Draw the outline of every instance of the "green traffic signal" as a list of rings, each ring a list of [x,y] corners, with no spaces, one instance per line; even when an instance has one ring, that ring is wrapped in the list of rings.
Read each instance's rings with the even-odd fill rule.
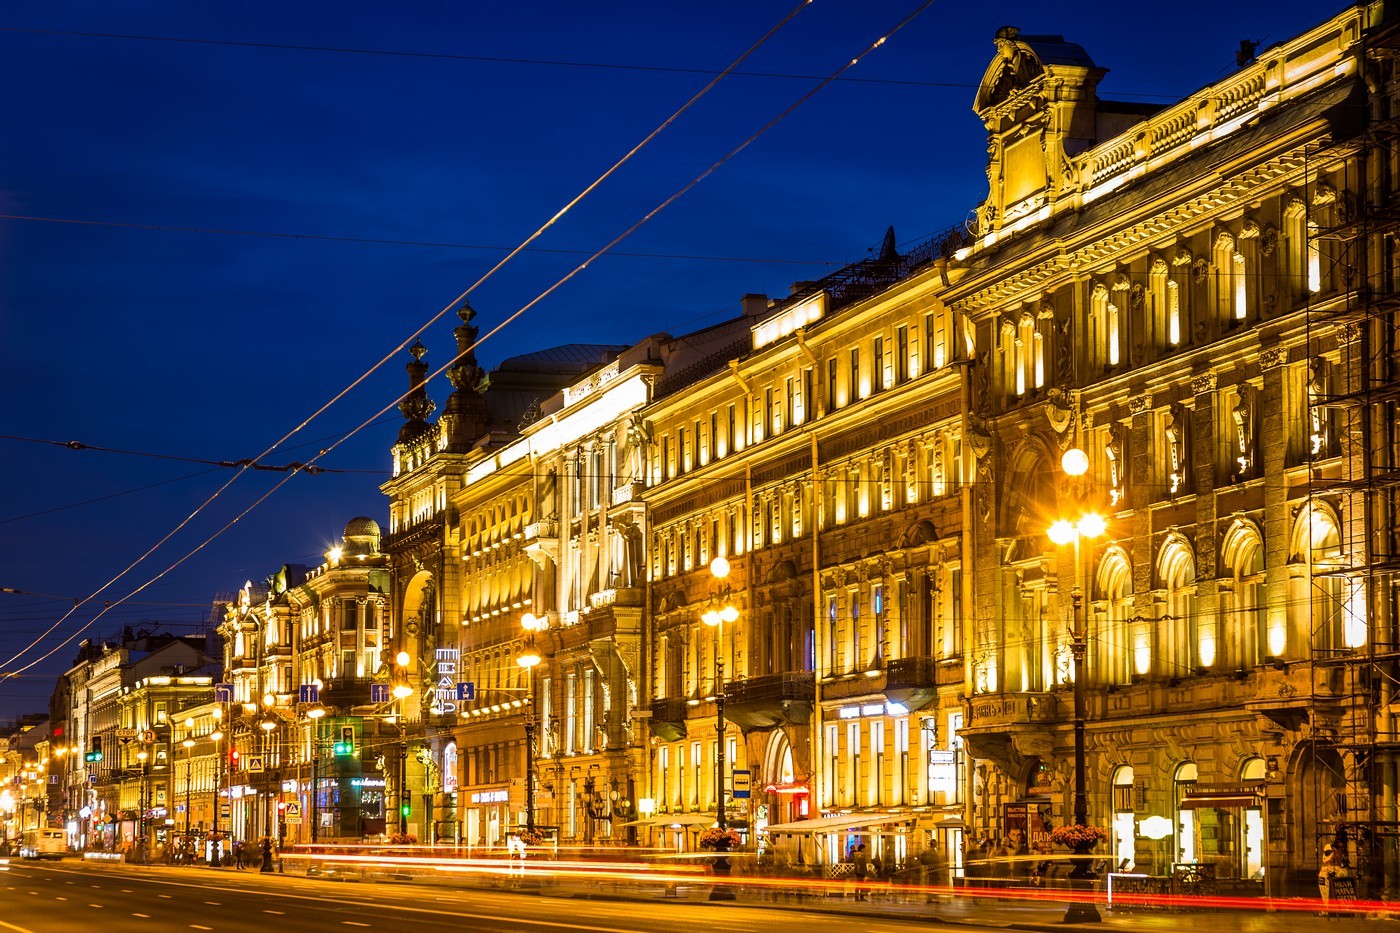
[[[410,815],[411,809],[411,804],[405,803],[400,806],[401,816],[406,818]]]
[[[341,741],[334,744],[334,753],[337,755],[349,755],[353,754],[353,743]]]

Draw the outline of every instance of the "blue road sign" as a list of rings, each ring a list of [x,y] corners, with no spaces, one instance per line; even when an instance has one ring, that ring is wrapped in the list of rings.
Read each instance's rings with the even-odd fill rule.
[[[734,770],[732,773],[732,796],[736,799],[747,799],[751,797],[751,770]]]
[[[474,682],[457,682],[457,699],[460,701],[473,701],[475,698],[475,686]]]
[[[370,685],[370,703],[387,703],[390,699],[390,688],[388,684],[375,683]]]
[[[319,687],[314,684],[302,684],[299,688],[299,693],[298,695],[300,703],[315,703],[319,702]]]
[[[214,698],[216,702],[223,703],[231,703],[233,700],[233,685],[228,683],[218,683],[214,685]]]

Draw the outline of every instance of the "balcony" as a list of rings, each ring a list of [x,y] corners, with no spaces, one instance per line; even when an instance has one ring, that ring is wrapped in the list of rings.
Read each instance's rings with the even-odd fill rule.
[[[687,707],[684,698],[663,698],[653,700],[651,706],[651,727],[653,734],[665,741],[675,741],[685,737],[687,733],[685,720]]]
[[[970,720],[960,732],[975,758],[992,759],[1005,773],[1020,772],[1031,759],[1044,760],[1052,757],[1054,748],[1054,732],[1046,726],[1060,721],[1056,695],[1046,693],[1008,693],[979,695],[972,698],[970,705]]]
[[[936,658],[919,656],[898,658],[889,661],[886,666],[886,684],[885,693],[888,700],[901,705],[911,711],[921,709],[937,698],[939,669]]]
[[[544,560],[547,556],[549,561],[557,563],[559,551],[559,531],[557,522],[549,519],[526,524],[524,531],[524,548],[527,555],[542,568],[547,569]]]
[[[731,682],[725,688],[727,717],[745,730],[768,728],[782,724],[802,725],[810,721],[814,699],[814,673],[807,671],[796,671],[748,678]]]

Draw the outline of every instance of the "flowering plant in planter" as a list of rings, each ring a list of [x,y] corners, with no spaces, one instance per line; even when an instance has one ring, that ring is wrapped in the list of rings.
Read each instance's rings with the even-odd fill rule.
[[[1090,847],[1106,839],[1108,834],[1103,828],[1095,825],[1071,824],[1054,828],[1049,835],[1050,841],[1055,844],[1073,848]]]
[[[712,827],[703,832],[699,838],[699,848],[715,850],[723,847],[728,850],[734,850],[742,845],[742,836],[735,830],[726,828]]]
[[[395,833],[390,837],[389,841],[391,845],[417,845],[418,839],[415,835],[408,833]]]
[[[545,840],[543,834],[537,831],[531,831],[527,829],[522,829],[517,834],[520,841],[526,845],[539,845],[543,844]]]

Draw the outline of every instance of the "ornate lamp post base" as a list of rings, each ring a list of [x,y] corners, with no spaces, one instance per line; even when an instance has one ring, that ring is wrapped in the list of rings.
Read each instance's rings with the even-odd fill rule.
[[[1092,870],[1093,858],[1091,852],[1094,845],[1074,847],[1074,866],[1069,875],[1069,880],[1072,900],[1067,906],[1063,922],[1068,923],[1094,923],[1101,922],[1102,918],[1093,899],[1092,883],[1094,876]]]
[[[736,895],[728,883],[732,865],[727,858],[728,846],[723,844],[716,849],[716,856],[712,864],[712,868],[716,881],[707,899],[711,901],[736,900]]]

